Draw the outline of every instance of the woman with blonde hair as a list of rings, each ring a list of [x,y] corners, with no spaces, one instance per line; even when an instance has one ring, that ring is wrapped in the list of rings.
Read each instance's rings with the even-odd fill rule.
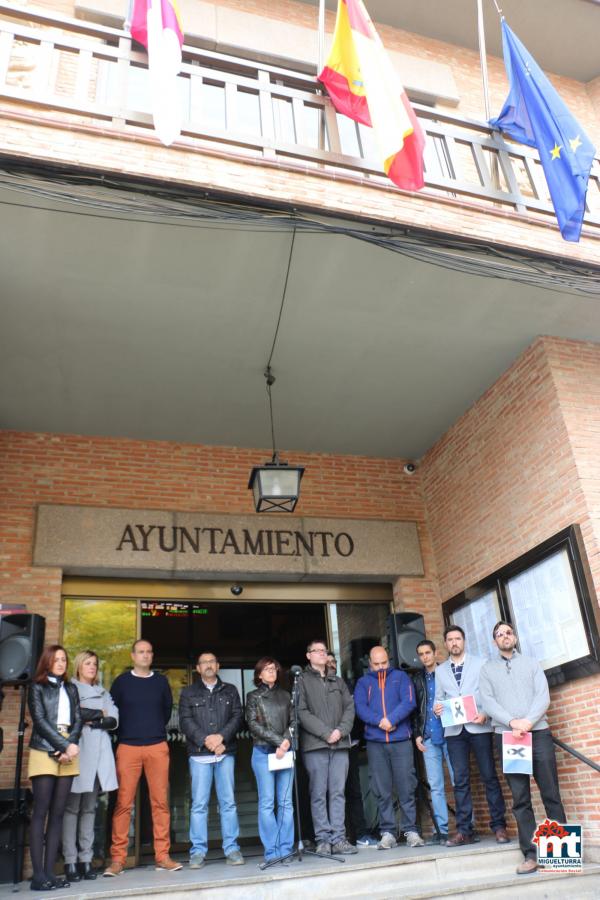
[[[30,829],[30,851],[33,870],[31,891],[47,891],[71,886],[67,879],[55,877],[54,870],[61,834],[64,810],[74,777],[79,773],[78,746],[82,725],[78,691],[67,679],[68,656],[64,648],[56,644],[45,648],[40,657],[29,692],[28,700],[32,723],[28,769],[28,775],[31,780],[34,801]]]
[[[64,812],[62,841],[66,875],[69,881],[92,880],[96,878],[92,865],[97,796],[101,792],[114,790],[118,787],[113,750],[108,732],[117,728],[118,722],[118,710],[110,694],[98,682],[99,663],[97,654],[89,649],[79,653],[75,658],[73,683],[78,691],[83,723],[83,729],[80,741],[80,774],[74,779]]]

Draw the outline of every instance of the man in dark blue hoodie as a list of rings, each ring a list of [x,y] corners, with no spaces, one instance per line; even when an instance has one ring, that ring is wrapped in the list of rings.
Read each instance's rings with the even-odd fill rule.
[[[373,791],[378,801],[381,838],[378,849],[391,849],[397,845],[397,831],[393,800],[394,789],[398,795],[401,811],[401,830],[404,834],[409,847],[423,846],[424,842],[417,831],[415,793],[417,784],[411,735],[411,715],[416,705],[414,684],[407,674],[399,670],[390,668],[387,651],[381,645],[372,648],[369,655],[370,671],[357,682],[354,697],[356,712],[365,725],[369,770]]]

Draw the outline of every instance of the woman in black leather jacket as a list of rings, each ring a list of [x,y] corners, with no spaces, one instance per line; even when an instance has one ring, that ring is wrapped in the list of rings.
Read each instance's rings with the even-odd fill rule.
[[[289,726],[290,722],[291,703],[290,694],[280,686],[281,665],[272,657],[264,657],[256,663],[254,679],[257,689],[247,695],[246,716],[248,727],[253,740],[252,767],[256,778],[259,796],[258,825],[266,861],[285,857],[292,852],[294,836],[292,795],[293,771],[292,766],[275,770],[269,769],[269,761],[283,761],[291,745]]]
[[[79,774],[78,754],[82,723],[78,691],[67,679],[68,656],[61,645],[52,645],[44,649],[40,657],[29,693],[29,708],[32,720],[28,773],[31,780],[34,801],[30,830],[30,850],[33,869],[31,890],[44,891],[71,886],[65,878],[55,878],[54,869],[61,835],[63,814],[74,776]]]

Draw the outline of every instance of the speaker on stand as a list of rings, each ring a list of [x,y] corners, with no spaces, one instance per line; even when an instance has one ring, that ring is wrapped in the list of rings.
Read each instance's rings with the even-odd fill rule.
[[[421,614],[407,612],[389,614],[387,624],[390,661],[393,666],[404,670],[410,675],[423,668],[417,654],[417,645],[426,638],[424,618]],[[427,809],[435,831],[439,838],[440,832],[433,811],[430,795],[430,786],[427,780],[422,755],[413,744],[414,763],[417,776],[417,797]]]
[[[43,649],[45,634],[45,618],[39,615],[22,612],[0,615],[0,699],[4,685],[15,685],[20,693],[20,704],[14,784],[12,794],[12,809],[4,819],[4,826],[10,835],[7,847],[9,859],[12,855],[12,873],[14,886],[18,885],[22,868],[25,825],[28,819],[21,793],[21,780],[23,757],[25,726],[25,717],[28,688]]]
[[[371,649],[380,643],[380,638],[376,637],[367,637],[365,638],[352,639],[350,643],[351,663],[353,679],[354,684],[365,674],[369,671],[369,654]]]
[[[407,670],[421,669],[422,665],[416,651],[417,644],[425,638],[425,627],[423,615],[406,611],[388,615],[387,628],[388,643],[391,664],[396,668]]]
[[[13,684],[27,683],[32,678],[44,645],[45,631],[45,619],[41,615],[25,613],[14,613],[0,616],[0,683]]]

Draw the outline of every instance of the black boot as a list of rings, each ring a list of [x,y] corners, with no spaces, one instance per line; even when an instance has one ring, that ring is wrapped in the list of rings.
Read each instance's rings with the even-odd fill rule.
[[[65,863],[64,868],[64,875],[66,879],[69,883],[74,882],[80,881],[81,877],[78,872],[76,864]]]
[[[87,862],[79,862],[78,865],[79,878],[86,880],[95,880],[97,877],[97,873],[92,869],[91,863]]]

